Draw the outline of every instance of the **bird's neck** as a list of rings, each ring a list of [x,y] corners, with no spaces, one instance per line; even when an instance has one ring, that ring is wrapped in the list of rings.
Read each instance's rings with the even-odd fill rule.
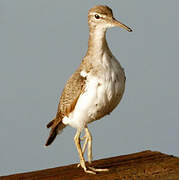
[[[106,29],[102,28],[90,28],[89,34],[88,47],[87,55],[90,56],[102,56],[104,52],[105,51],[109,51],[109,50],[106,39]]]

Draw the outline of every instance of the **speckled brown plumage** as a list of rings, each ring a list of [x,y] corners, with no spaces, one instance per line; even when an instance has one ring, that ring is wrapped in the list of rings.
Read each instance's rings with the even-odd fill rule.
[[[92,64],[87,61],[85,61],[83,60],[80,66],[75,72],[69,79],[66,84],[63,90],[61,95],[55,120],[53,122],[53,126],[55,126],[60,123],[62,119],[64,116],[68,116],[69,113],[72,112],[80,95],[81,94],[82,94],[85,88],[85,82],[86,78],[81,76],[80,73],[82,69],[85,69],[87,73],[88,72],[92,69]]]
[[[86,72],[88,72],[92,69],[92,65],[89,61],[88,58],[84,58],[78,69],[71,76],[67,82],[62,92],[59,103],[57,112],[56,117],[47,124],[47,128],[51,128],[50,134],[49,137],[46,142],[46,146],[51,144],[59,132],[61,132],[65,127],[66,126],[62,123],[62,119],[66,116],[68,116],[70,112],[72,112],[75,107],[77,101],[80,95],[81,94],[82,94],[85,88],[85,82],[86,78],[81,76],[80,73],[83,68]]]

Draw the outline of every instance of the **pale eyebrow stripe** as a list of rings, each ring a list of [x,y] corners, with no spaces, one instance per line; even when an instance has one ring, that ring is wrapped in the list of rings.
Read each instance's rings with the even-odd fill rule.
[[[105,16],[106,18],[106,15],[95,12],[92,12],[88,15],[93,15],[98,14],[99,16],[104,18]]]

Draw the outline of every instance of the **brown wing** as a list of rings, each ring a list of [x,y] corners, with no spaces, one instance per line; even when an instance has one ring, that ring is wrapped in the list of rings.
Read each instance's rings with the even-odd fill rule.
[[[56,117],[53,123],[53,127],[54,127],[59,124],[62,120],[64,116],[68,116],[70,112],[72,112],[74,108],[81,93],[83,93],[85,85],[85,78],[80,75],[80,69],[78,69],[69,79],[66,84],[61,95],[60,101],[58,106],[58,110],[56,116]]]

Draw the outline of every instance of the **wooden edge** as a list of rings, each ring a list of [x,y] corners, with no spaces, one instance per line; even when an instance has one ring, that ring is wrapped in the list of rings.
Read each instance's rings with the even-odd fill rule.
[[[78,180],[86,180],[90,179],[97,180],[105,179],[110,180],[114,180],[122,179],[129,180],[133,179],[142,180],[179,180],[179,158],[171,155],[168,155],[155,151],[146,150],[148,151],[144,151],[136,153],[114,157],[96,160],[91,165],[98,168],[108,168],[110,172],[102,172],[95,175],[90,174],[86,174],[81,168],[77,168],[77,164],[74,164],[66,166],[47,169],[24,173],[17,174],[6,176],[0,176],[0,180],[28,180],[32,179],[45,180],[69,180],[73,179]]]

